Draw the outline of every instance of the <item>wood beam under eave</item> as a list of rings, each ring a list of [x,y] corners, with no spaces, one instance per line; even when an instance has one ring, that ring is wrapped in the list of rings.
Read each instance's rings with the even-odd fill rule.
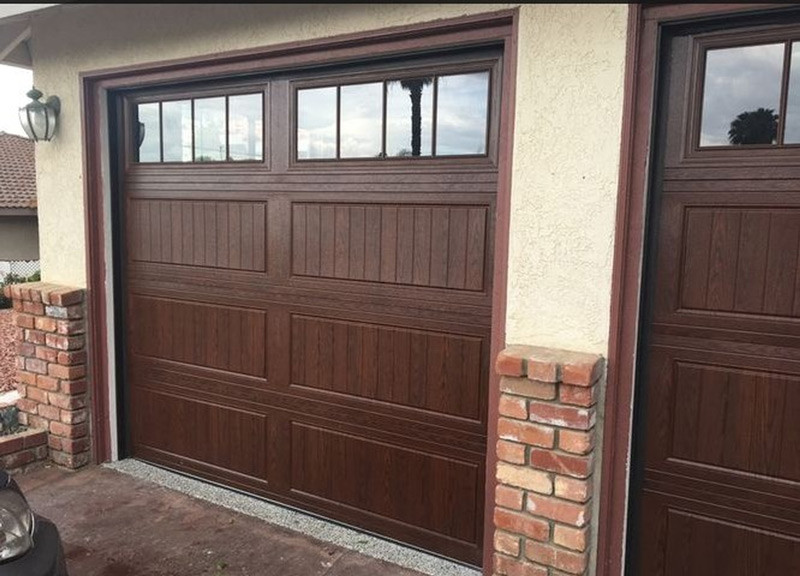
[[[4,30],[0,34],[0,63],[31,67],[32,63],[27,43],[31,36],[31,29],[29,25],[25,24],[21,24],[15,27]]]
[[[2,63],[23,68],[32,69],[32,58],[27,40],[19,44],[5,59]]]

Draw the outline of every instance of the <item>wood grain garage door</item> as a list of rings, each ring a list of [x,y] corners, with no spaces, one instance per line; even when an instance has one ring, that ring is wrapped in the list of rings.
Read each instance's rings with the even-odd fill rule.
[[[641,352],[645,360],[637,393],[637,458],[639,474],[633,487],[630,575],[741,576],[800,573],[800,220],[800,49],[798,27],[773,27],[743,31],[681,32],[666,43],[657,145],[658,151],[646,299],[648,313]]]
[[[435,59],[390,62],[126,95],[130,141],[124,180],[123,235],[125,242],[126,370],[131,455],[264,496],[474,564],[481,562],[494,225],[496,204],[499,53],[486,51]]]

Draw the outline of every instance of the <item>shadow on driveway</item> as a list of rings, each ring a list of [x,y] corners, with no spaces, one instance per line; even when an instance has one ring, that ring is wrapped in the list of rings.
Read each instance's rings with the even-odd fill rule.
[[[248,575],[259,576],[422,576],[417,573],[269,524],[265,522],[105,468],[92,467],[78,472],[66,472],[52,466],[15,477],[35,511],[55,521],[62,537],[71,576],[196,576],[200,575],[219,576]]]

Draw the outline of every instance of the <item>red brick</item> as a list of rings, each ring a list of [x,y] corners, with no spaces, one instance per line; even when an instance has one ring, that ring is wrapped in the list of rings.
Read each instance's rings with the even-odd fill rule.
[[[86,369],[85,365],[69,366],[65,366],[57,364],[49,364],[48,374],[53,377],[68,380],[73,380],[83,378],[86,373]]]
[[[547,541],[550,535],[550,528],[549,523],[539,518],[532,517],[528,514],[510,511],[500,508],[495,508],[494,513],[494,521],[496,528],[509,532],[522,535],[536,540]]]
[[[502,394],[499,403],[499,411],[500,415],[515,419],[526,420],[528,417],[527,404],[526,399]]]
[[[31,463],[35,460],[35,456],[33,452],[29,450],[25,450],[0,457],[0,462],[5,470],[16,469]]]
[[[61,437],[53,435],[48,435],[48,446],[53,450],[62,450],[62,444],[65,439]]]
[[[18,420],[20,425],[24,426],[28,426],[28,414],[25,412],[19,412],[18,415]]]
[[[51,391],[57,391],[59,388],[59,381],[58,379],[43,375],[37,375],[36,382],[36,386],[44,390]]]
[[[593,466],[593,455],[581,456],[561,453],[557,453],[550,451],[531,448],[529,455],[529,460],[530,466],[536,468],[579,478],[586,478],[591,475]]]
[[[498,440],[497,445],[497,455],[499,460],[515,464],[526,464],[526,445],[515,443],[503,440]]]
[[[35,317],[34,327],[38,330],[49,332],[55,332],[57,327],[57,322],[55,319],[47,317]]]
[[[32,290],[34,289],[30,290],[30,298],[32,302],[36,302],[38,303],[43,302],[42,293],[38,290]]]
[[[13,435],[8,436],[0,437],[0,456],[7,455],[18,451],[24,448],[24,437]]]
[[[524,376],[526,373],[525,361],[523,357],[515,353],[515,347],[512,346],[500,352],[495,363],[495,369],[497,373],[503,376]]]
[[[27,431],[24,436],[25,448],[33,448],[47,444],[47,433],[43,430],[38,431]]]
[[[50,422],[34,413],[29,413],[27,418],[28,422],[28,427],[30,428],[46,430],[49,429]]]
[[[48,364],[47,362],[37,358],[26,358],[25,363],[25,370],[39,374],[47,374],[48,370]]]
[[[23,309],[23,305],[22,301],[14,299],[12,303],[12,307],[15,312],[21,312]]]
[[[558,445],[561,450],[577,454],[586,454],[592,451],[594,447],[594,441],[595,435],[593,430],[587,431],[559,430],[558,437]]]
[[[523,509],[523,501],[524,493],[522,490],[503,485],[504,484],[496,484],[495,503],[499,506],[519,511]]]
[[[60,289],[51,292],[49,295],[49,300],[51,304],[58,306],[69,306],[83,302],[83,290],[67,289]]]
[[[526,466],[516,466],[502,462],[497,463],[496,479],[503,484],[541,493],[546,494],[551,494],[553,490],[553,484],[549,474],[531,468]]]
[[[82,364],[86,363],[87,359],[87,354],[85,350],[79,350],[81,351],[65,352],[59,352],[57,355],[57,363],[64,365],[75,365]]]
[[[66,394],[50,393],[49,396],[49,403],[62,409],[67,409],[71,410],[83,408],[85,407],[85,395],[70,395]]]
[[[502,392],[530,398],[549,400],[555,399],[556,395],[556,385],[552,383],[509,377],[502,377],[500,381],[500,388]]]
[[[548,576],[547,568],[530,564],[524,561],[520,561],[509,557],[495,554],[495,574],[502,576]]]
[[[21,398],[17,400],[16,405],[20,411],[34,414],[37,413],[39,402],[28,398]]]
[[[87,465],[90,461],[91,457],[89,451],[71,455],[61,451],[51,451],[51,459],[60,466],[72,469],[77,469]]]
[[[559,399],[561,403],[589,407],[597,403],[597,386],[583,387],[562,384],[559,388]]]
[[[573,353],[563,362],[561,378],[563,383],[570,385],[581,386],[589,386],[596,382],[600,377],[603,371],[604,365],[603,358],[597,355]]]
[[[16,326],[23,328],[29,329],[33,329],[35,326],[35,320],[34,316],[18,312],[14,314],[14,319]]]
[[[15,359],[15,367],[19,370],[24,370],[25,364],[25,357],[15,356],[14,361]]]
[[[500,418],[498,424],[498,434],[500,438],[533,446],[537,446],[549,448],[554,446],[555,434],[553,429],[535,424]]]
[[[78,380],[65,380],[61,381],[61,391],[67,394],[81,394],[87,392],[88,386],[86,379],[80,379]]]
[[[25,302],[23,305],[23,310],[25,313],[32,314],[38,316],[44,315],[45,311],[44,305],[40,302]]]
[[[61,439],[61,450],[70,454],[76,454],[87,451],[90,446],[90,438],[88,436],[78,439],[73,439],[65,438]]]
[[[84,347],[85,343],[85,338],[82,336],[68,336],[48,333],[46,336],[46,345],[59,350],[77,350]]]
[[[25,329],[25,340],[32,343],[41,345],[45,344],[45,333],[40,331],[35,330],[31,330]]]
[[[500,531],[495,531],[494,540],[494,550],[513,557],[518,557],[521,549],[520,542],[520,537]]]
[[[36,357],[49,363],[53,363],[57,362],[58,357],[58,353],[57,351],[45,346],[36,346]]]
[[[26,398],[27,396],[27,391],[28,385],[24,384],[18,382],[16,385],[16,388],[19,394],[20,398]]]
[[[38,414],[44,418],[51,420],[60,420],[60,411],[57,407],[45,404],[40,404],[38,408]]]
[[[29,357],[36,357],[36,345],[26,342],[16,342],[16,354],[20,356]]]
[[[574,429],[587,430],[593,426],[595,422],[595,411],[590,409],[535,401],[530,401],[529,408],[530,420],[539,423]]]
[[[526,508],[530,514],[577,527],[585,526],[589,522],[591,515],[591,510],[589,506],[585,504],[579,504],[537,494],[529,493],[527,497]]]
[[[76,424],[66,424],[56,421],[50,422],[49,429],[52,434],[69,438],[79,438],[87,435],[88,430],[88,426],[86,423]]]
[[[60,415],[60,420],[67,424],[79,424],[85,422],[87,418],[87,411],[84,409],[77,410],[61,410]]]
[[[593,490],[593,483],[591,479],[583,480],[561,476],[557,476],[554,481],[554,491],[556,496],[576,502],[586,502],[591,498]]]
[[[533,357],[529,357],[527,361],[527,374],[529,379],[552,383],[557,383],[560,379],[560,367],[558,363],[551,360]]]
[[[525,556],[535,562],[551,566],[569,574],[584,574],[587,566],[588,557],[588,553],[581,553],[557,548],[551,545],[528,541],[525,546]]]
[[[17,380],[23,383],[31,385],[36,385],[37,378],[37,374],[25,371],[19,370],[16,373]]]
[[[85,331],[85,325],[83,321],[79,320],[58,320],[57,322],[56,333],[64,335],[74,335],[83,334]]]
[[[553,539],[554,543],[565,548],[582,552],[586,550],[589,539],[589,527],[579,528],[575,528],[557,524],[554,526]]]
[[[48,403],[48,393],[38,387],[30,386],[27,391],[27,399],[34,402],[46,404]]]

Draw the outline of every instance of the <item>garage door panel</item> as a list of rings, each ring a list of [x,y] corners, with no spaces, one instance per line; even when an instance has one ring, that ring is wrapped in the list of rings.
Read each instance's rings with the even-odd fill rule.
[[[136,354],[266,378],[267,315],[265,311],[252,310],[138,296],[131,298],[132,324],[131,344]]]
[[[468,291],[483,291],[487,262],[486,242],[488,206],[320,203],[296,203],[292,204],[292,273],[297,276],[323,277],[406,285],[426,286]]]
[[[129,238],[128,249],[129,256],[132,260],[142,262],[155,262],[188,266],[264,272],[266,268],[266,203],[242,202],[137,199],[130,202]]]
[[[265,415],[144,389],[135,389],[133,393],[136,409],[132,415],[136,431],[136,443],[178,456],[182,456],[250,476],[266,479],[268,458],[267,447],[267,419]]]
[[[292,463],[291,486],[292,490],[361,509],[374,514],[416,526],[466,542],[474,542],[476,537],[479,501],[479,465],[447,458],[299,423],[293,422],[291,427],[292,443]],[[413,499],[408,499],[407,494],[419,495]]]

